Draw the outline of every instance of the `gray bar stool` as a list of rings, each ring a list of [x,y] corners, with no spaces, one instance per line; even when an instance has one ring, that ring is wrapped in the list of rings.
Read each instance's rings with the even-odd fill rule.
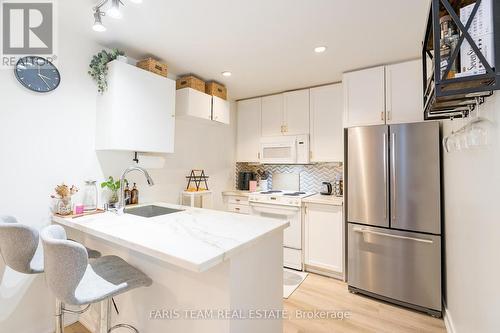
[[[107,333],[117,328],[127,328],[137,333],[137,329],[130,325],[120,324],[111,327],[111,297],[118,295],[139,287],[151,286],[152,281],[149,277],[117,256],[105,256],[89,262],[87,256],[87,251],[83,245],[67,239],[64,228],[58,225],[51,225],[42,230],[41,237],[44,250],[45,268],[47,283],[54,293],[58,301],[56,312],[56,333],[62,333],[61,308],[66,304],[81,306],[99,302],[104,302],[101,306],[100,333]]]
[[[7,266],[18,272],[26,274],[39,274],[44,272],[44,259],[43,248],[39,241],[39,232],[35,229],[29,226],[18,223],[17,219],[11,216],[0,216],[0,253],[4,260]],[[62,326],[62,313],[69,313],[80,314],[86,311],[89,307],[79,310],[74,310],[63,308],[60,309],[61,313],[60,320]],[[101,256],[100,252],[88,249],[89,258],[97,258]]]

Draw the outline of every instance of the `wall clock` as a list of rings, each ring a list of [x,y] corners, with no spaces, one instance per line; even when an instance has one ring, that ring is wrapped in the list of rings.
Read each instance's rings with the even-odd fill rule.
[[[36,56],[27,56],[19,59],[14,69],[17,80],[25,87],[35,92],[44,93],[55,90],[59,85],[61,80],[59,71],[51,62],[44,58]]]

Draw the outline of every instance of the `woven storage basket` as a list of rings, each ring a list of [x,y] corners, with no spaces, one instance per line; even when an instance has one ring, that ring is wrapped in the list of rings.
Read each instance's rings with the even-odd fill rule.
[[[168,72],[168,68],[167,64],[160,63],[160,62],[152,58],[148,58],[137,62],[136,66],[140,68],[154,73],[162,76],[167,77]]]
[[[205,92],[210,95],[219,97],[225,100],[227,100],[227,90],[225,86],[221,84],[214,81],[213,81],[206,83],[206,88]]]
[[[205,82],[195,76],[191,75],[187,75],[177,79],[176,84],[176,89],[191,88],[199,91],[205,93]]]

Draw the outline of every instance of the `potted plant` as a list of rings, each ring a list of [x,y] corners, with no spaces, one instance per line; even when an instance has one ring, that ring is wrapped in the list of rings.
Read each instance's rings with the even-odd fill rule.
[[[97,82],[98,92],[102,94],[107,88],[107,78],[108,68],[107,64],[112,61],[119,57],[124,56],[124,52],[117,49],[113,49],[110,51],[103,50],[98,53],[94,55],[89,65],[90,69],[87,73]]]
[[[114,180],[112,176],[110,176],[107,181],[101,183],[101,188],[105,189],[106,187],[110,192],[111,190],[111,194],[108,200],[108,203],[110,207],[114,207],[117,202],[119,201],[118,192],[120,188],[120,180]]]
[[[78,188],[73,185],[69,187],[63,183],[63,184],[56,186],[55,190],[56,194],[50,197],[56,200],[54,207],[54,213],[61,215],[70,215],[72,212],[72,202],[71,198],[74,194],[78,192]]]

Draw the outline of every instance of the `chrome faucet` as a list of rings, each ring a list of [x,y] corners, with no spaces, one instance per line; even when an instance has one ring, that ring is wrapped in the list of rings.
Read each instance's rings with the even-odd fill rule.
[[[125,182],[125,178],[128,173],[132,171],[139,171],[143,173],[146,178],[149,185],[149,186],[153,186],[154,182],[147,171],[143,168],[136,166],[131,166],[124,171],[120,179],[119,200],[118,205],[116,208],[116,212],[120,215],[124,213],[125,205],[125,196],[124,192]]]

